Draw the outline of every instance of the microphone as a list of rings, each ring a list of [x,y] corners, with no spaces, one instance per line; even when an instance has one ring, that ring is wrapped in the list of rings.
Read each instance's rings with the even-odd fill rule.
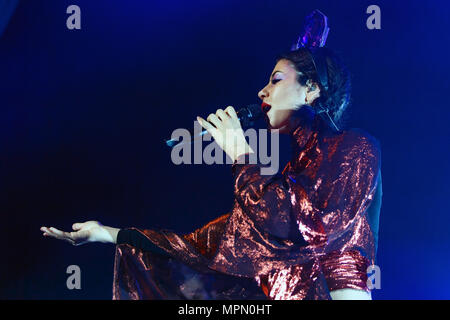
[[[250,127],[254,124],[254,121],[260,119],[264,114],[262,111],[261,106],[256,104],[251,104],[237,111],[236,113],[243,129]],[[202,136],[208,132],[205,128],[199,133],[194,133],[194,129],[190,128],[189,131],[191,137],[192,137],[189,143],[193,143],[196,140],[201,139]],[[164,141],[167,146],[171,148],[180,143],[178,140],[170,139],[165,139]]]

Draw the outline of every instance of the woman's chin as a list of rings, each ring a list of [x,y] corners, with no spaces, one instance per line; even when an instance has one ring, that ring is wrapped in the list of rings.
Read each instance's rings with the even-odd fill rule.
[[[289,127],[290,126],[284,125],[282,126],[281,126],[277,128],[279,131],[279,133],[284,134],[288,134],[290,132]]]
[[[266,122],[269,130],[273,130],[277,129],[276,125],[274,125],[272,121],[269,119],[268,118]]]
[[[275,124],[269,123],[269,125],[268,127],[270,131],[278,131],[278,132],[283,134],[288,132],[289,130],[288,125],[284,124]]]
[[[267,128],[271,131],[279,130],[279,133],[285,133],[287,126],[286,121],[279,121],[279,119],[275,119],[274,120],[273,115],[266,114],[265,116],[265,120],[267,125]]]
[[[267,125],[268,130],[272,131],[277,129],[273,122],[267,115],[266,113],[265,120],[265,121]]]

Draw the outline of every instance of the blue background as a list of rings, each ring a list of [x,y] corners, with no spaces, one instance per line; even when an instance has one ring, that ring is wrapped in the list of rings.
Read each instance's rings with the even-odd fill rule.
[[[38,228],[43,225],[69,229],[74,222],[96,220],[113,227],[168,228],[181,233],[188,232],[230,209],[233,201],[230,166],[187,165],[177,166],[170,161],[170,153],[161,142],[176,128],[190,126],[197,115],[205,116],[219,108],[260,102],[256,94],[268,81],[277,54],[288,49],[300,32],[304,17],[315,8],[328,15],[331,28],[327,44],[342,57],[353,74],[353,97],[347,125],[364,129],[379,139],[382,148],[383,198],[378,259],[381,270],[381,289],[373,292],[374,299],[450,299],[449,218],[447,206],[449,191],[449,84],[448,3],[444,1],[249,1],[151,0],[103,1],[99,0],[20,1],[0,39],[0,176],[1,242],[0,299],[112,299],[114,245],[90,244],[76,248],[65,242],[44,238]],[[80,265],[82,275],[81,290],[67,290],[65,269],[72,264]],[[366,29],[366,7],[375,3],[381,7],[381,30]],[[66,8],[72,4],[81,6],[82,30],[68,30]],[[4,10],[0,15],[3,24],[7,15]]]

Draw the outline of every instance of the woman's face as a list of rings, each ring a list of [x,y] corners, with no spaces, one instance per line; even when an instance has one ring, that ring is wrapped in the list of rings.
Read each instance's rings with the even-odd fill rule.
[[[266,113],[271,129],[279,129],[281,133],[288,133],[293,124],[289,121],[291,114],[305,104],[311,104],[319,94],[320,90],[317,85],[315,90],[309,92],[306,86],[301,86],[297,79],[298,75],[297,71],[290,61],[283,59],[278,62],[274,68],[268,84],[258,93],[258,97],[263,101],[262,105],[263,111]]]

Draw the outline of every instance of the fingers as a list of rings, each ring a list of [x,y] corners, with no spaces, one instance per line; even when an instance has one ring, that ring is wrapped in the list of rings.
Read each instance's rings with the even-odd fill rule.
[[[42,235],[46,236],[50,236],[57,239],[67,241],[72,244],[75,244],[75,242],[71,234],[72,233],[64,232],[53,227],[48,228],[46,227],[41,227],[40,230],[45,233]]]
[[[40,230],[45,233],[42,235],[47,236],[50,234],[50,230],[49,232],[48,228],[44,227],[41,227]]]
[[[214,136],[216,129],[214,126],[207,121],[202,118],[198,116],[197,115],[197,120],[203,128],[207,130],[212,136]]]
[[[44,235],[49,236],[56,237],[54,238],[59,238],[59,235],[56,233],[55,232],[56,228],[51,227],[49,228],[45,227],[41,227],[41,229],[40,230],[44,232]]]
[[[75,223],[72,225],[72,229],[75,230],[79,230],[85,226],[87,224],[85,223]]]
[[[232,106],[228,106],[225,110],[225,111],[229,116],[233,118],[238,119],[238,118],[237,114],[235,110]]]
[[[98,221],[91,220],[93,221],[88,221],[81,223],[74,223],[72,226],[73,230],[78,231],[82,229],[88,229],[92,227],[98,226],[102,226],[102,224]]]
[[[221,109],[218,109],[215,114],[211,113],[207,118],[208,123],[209,122],[214,125],[215,128],[220,129],[222,126],[222,122],[229,119],[231,117],[233,117],[237,119],[237,115],[233,107],[231,106],[230,106],[225,109],[225,111]],[[206,129],[213,127],[213,126],[207,126],[210,124],[205,123],[206,121],[204,121],[204,123],[203,127]],[[200,120],[198,119],[204,119],[200,117],[197,117],[197,121],[198,121],[202,124]]]
[[[63,237],[70,237],[70,235],[66,232],[64,232],[53,227],[51,227],[50,230],[56,235],[62,238]]]
[[[211,113],[205,121],[202,117],[197,117],[197,120],[203,128],[207,130],[211,135],[219,144],[220,147],[225,147],[224,143],[229,134],[233,135],[237,129],[242,129],[239,119],[236,112],[232,106],[228,106],[225,110],[218,109],[215,114]],[[231,133],[227,132],[231,129]]]
[[[214,125],[217,129],[220,129],[222,125],[222,120],[215,114],[211,113],[207,118],[207,122],[208,121]]]
[[[222,121],[224,121],[228,119],[229,117],[225,112],[224,110],[220,109],[219,108],[216,112],[216,116]]]

